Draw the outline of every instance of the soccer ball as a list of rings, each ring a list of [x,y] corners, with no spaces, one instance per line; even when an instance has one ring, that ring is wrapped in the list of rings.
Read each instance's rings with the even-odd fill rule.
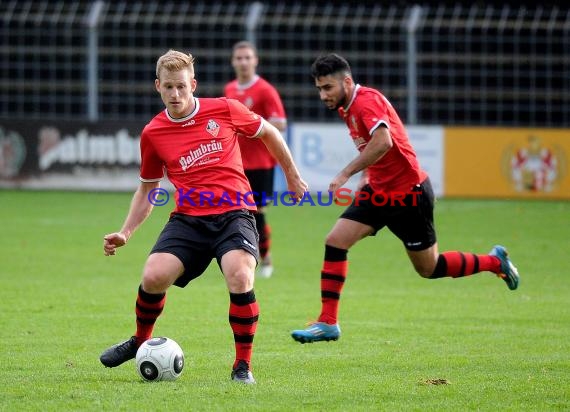
[[[143,379],[148,381],[175,380],[180,376],[184,366],[184,355],[182,350],[178,344],[172,339],[164,337],[155,337],[144,342],[138,349],[136,355],[136,367],[139,374]]]

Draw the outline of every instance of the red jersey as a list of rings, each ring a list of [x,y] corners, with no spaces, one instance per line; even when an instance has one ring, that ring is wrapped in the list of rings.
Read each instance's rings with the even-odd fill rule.
[[[238,100],[251,110],[270,122],[277,121],[286,121],[286,117],[283,105],[277,90],[268,82],[264,79],[256,75],[252,81],[246,84],[239,84],[237,80],[233,80],[227,84],[224,89],[224,95],[228,98],[232,98]],[[240,137],[239,142],[245,170],[258,169],[270,169],[276,166],[277,162],[269,152],[263,142],[256,139],[249,139]]]
[[[140,144],[141,152],[141,164],[140,179],[144,182],[160,181],[165,173],[176,189],[176,207],[173,213],[180,213],[197,216],[216,214],[243,208],[256,210],[252,195],[244,196],[252,190],[244,173],[237,134],[254,137],[260,133],[262,128],[262,119],[237,101],[224,98],[195,98],[196,106],[192,113],[182,119],[172,119],[166,109],[153,118],[142,131]]]
[[[427,177],[427,173],[421,169],[414,150],[411,145],[405,128],[396,111],[387,99],[377,90],[356,85],[353,96],[347,108],[338,108],[339,114],[347,124],[352,138],[357,149],[363,151],[375,130],[383,125],[389,129],[393,144],[392,148],[379,160],[367,168],[369,183],[373,190],[386,192],[397,191],[407,192],[414,186],[424,181]]]

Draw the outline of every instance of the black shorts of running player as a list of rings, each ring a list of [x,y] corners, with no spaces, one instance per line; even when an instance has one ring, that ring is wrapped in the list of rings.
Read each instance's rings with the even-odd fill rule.
[[[403,200],[404,206],[398,201],[386,201],[383,205],[385,198],[377,196],[376,206],[372,200],[373,189],[367,184],[361,190],[370,193],[370,198],[366,200],[360,200],[356,206],[356,198],[340,217],[351,220],[370,226],[374,229],[370,236],[374,235],[385,226],[400,239],[409,251],[422,251],[436,244],[436,236],[433,219],[434,196],[432,187],[429,178],[420,184],[413,187]]]
[[[251,188],[254,193],[253,195],[255,203],[259,207],[267,206],[273,196],[274,184],[274,168],[269,169],[255,169],[245,170],[245,174],[249,181]],[[263,196],[264,192],[266,196]]]
[[[179,258],[184,267],[184,273],[175,281],[174,285],[184,287],[192,280],[200,276],[206,270],[214,256],[221,269],[221,259],[224,254],[232,250],[243,249],[255,257],[256,261],[260,261],[257,247],[259,239],[253,215],[249,210],[241,209],[215,215],[201,216],[192,216],[181,214],[173,214],[165,226],[150,253],[169,253]]]

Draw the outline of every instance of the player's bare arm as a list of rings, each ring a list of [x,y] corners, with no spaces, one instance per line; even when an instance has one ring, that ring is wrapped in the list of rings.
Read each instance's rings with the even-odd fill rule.
[[[268,122],[277,128],[280,132],[284,132],[286,130],[287,126],[287,121],[285,120],[270,120]]]
[[[288,186],[288,191],[295,193],[295,199],[301,199],[308,188],[308,185],[303,180],[293,160],[291,153],[279,131],[267,121],[263,120],[264,124],[261,132],[257,137],[262,140],[273,157],[278,161],[282,168],[286,178]]]
[[[389,151],[393,144],[389,130],[385,127],[380,126],[374,131],[370,140],[364,150],[344,168],[338,173],[329,185],[329,191],[334,193],[346,183],[350,177],[366,168],[379,160]]]
[[[149,215],[153,208],[153,204],[148,200],[148,196],[151,190],[159,187],[160,182],[141,182],[133,196],[128,214],[122,227],[118,232],[108,234],[104,236],[104,252],[106,256],[116,255],[116,248],[120,247],[125,245],[132,234],[144,221]]]

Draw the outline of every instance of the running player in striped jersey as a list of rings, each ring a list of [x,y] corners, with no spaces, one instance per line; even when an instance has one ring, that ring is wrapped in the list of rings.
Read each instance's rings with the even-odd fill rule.
[[[355,145],[360,153],[334,177],[328,189],[334,193],[346,183],[352,175],[364,171],[359,187],[360,194],[342,214],[326,238],[324,260],[321,276],[321,295],[322,309],[318,320],[305,329],[292,331],[292,337],[301,343],[334,340],[341,336],[338,321],[339,300],[348,271],[347,252],[354,244],[386,227],[402,241],[409,258],[418,274],[424,278],[433,279],[445,277],[459,278],[485,271],[495,274],[505,281],[510,290],[518,288],[519,278],[517,270],[507,256],[507,250],[502,246],[494,246],[489,254],[477,254],[453,251],[439,253],[433,219],[434,196],[428,175],[420,166],[409,140],[404,126],[394,108],[381,92],[354,83],[349,64],[344,58],[336,54],[320,56],[312,65],[312,74],[321,99],[330,110],[336,110],[345,122]],[[379,204],[373,201],[375,193],[385,196],[406,194],[401,203],[392,201]]]

